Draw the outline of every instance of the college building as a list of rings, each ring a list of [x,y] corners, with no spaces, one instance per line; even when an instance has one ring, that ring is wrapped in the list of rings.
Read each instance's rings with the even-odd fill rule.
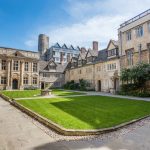
[[[93,45],[93,50],[83,51],[85,52],[80,52],[80,53],[77,59],[76,58],[72,58],[72,59],[69,66],[66,70],[65,80],[68,81],[74,80],[75,82],[79,82],[80,78],[86,80],[89,84],[90,88],[97,91],[109,92],[114,93],[119,90],[119,89],[121,82],[119,82],[120,74],[121,69],[125,68],[129,68],[141,62],[150,63],[150,9],[146,11],[127,21],[120,25],[120,27],[118,30],[118,41],[116,41],[110,40],[110,41],[106,49],[97,51],[98,49],[95,52],[95,45]]]
[[[138,63],[143,62],[150,63],[150,9],[121,24],[118,30],[118,41],[110,40],[106,48],[101,50],[99,49],[97,41],[94,41],[93,44],[92,49],[78,48],[80,47],[74,48],[72,45],[68,47],[65,43],[62,47],[57,43],[53,46],[49,47],[49,37],[43,34],[39,34],[38,45],[38,50],[37,52],[4,47],[0,47],[0,89],[12,90],[13,89],[24,89],[32,86],[40,89],[55,87],[62,87],[66,82],[74,80],[75,82],[79,82],[80,79],[85,79],[88,83],[88,89],[91,90],[114,93],[120,89],[120,73],[121,69],[126,68],[130,68]]]

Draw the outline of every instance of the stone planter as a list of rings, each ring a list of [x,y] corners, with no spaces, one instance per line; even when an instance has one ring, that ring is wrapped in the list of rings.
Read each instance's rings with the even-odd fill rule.
[[[51,91],[53,90],[49,90],[45,89],[47,90],[41,90],[41,96],[47,96],[51,95]]]

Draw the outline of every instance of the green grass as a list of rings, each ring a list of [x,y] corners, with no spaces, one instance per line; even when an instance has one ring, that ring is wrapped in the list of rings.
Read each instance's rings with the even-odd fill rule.
[[[2,93],[10,98],[22,98],[33,97],[41,95],[40,94],[40,90],[24,90],[22,91],[2,91]]]
[[[18,100],[17,102],[21,104],[39,114],[68,129],[97,129],[110,127],[136,119],[150,114],[150,102],[141,101],[129,100],[125,99],[108,97],[98,96],[83,96],[81,97],[72,97],[64,98],[58,97],[60,98],[29,100]]]
[[[22,98],[31,97],[40,96],[41,91],[39,90],[24,90],[22,91],[2,91],[2,93],[10,98]],[[81,94],[83,95],[84,93],[77,92],[65,91],[66,90],[53,89],[52,91],[52,95],[53,94],[57,96],[62,96],[77,95],[81,95]]]

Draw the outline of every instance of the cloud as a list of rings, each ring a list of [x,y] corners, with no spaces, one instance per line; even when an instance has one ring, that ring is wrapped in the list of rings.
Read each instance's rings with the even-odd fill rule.
[[[33,38],[30,40],[25,41],[25,45],[27,45],[29,47],[35,47],[37,45],[37,41],[36,43],[35,38]]]
[[[75,45],[84,46],[88,48],[91,44],[93,40],[96,40],[100,42],[100,49],[105,48],[107,45],[110,39],[117,39],[117,28],[118,30],[120,24],[136,15],[145,10],[150,6],[150,1],[148,0],[142,0],[144,1],[138,0],[127,0],[125,1],[115,0],[67,0],[67,4],[64,9],[70,16],[74,21],[68,25],[63,26],[57,25],[59,26],[52,27],[50,23],[41,28],[38,32],[39,33],[46,33],[50,38],[50,44],[58,42],[62,44],[65,43],[69,45],[71,44]],[[25,42],[27,46],[33,47],[37,41],[37,35],[33,37],[35,38],[30,39]]]

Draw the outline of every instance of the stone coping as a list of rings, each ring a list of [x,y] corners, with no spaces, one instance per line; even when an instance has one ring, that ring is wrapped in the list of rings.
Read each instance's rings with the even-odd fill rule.
[[[150,117],[150,115],[147,115],[138,119],[135,119],[125,123],[123,123],[119,125],[114,126],[114,127],[98,129],[88,130],[69,129],[65,129],[65,128],[59,125],[44,117],[36,113],[22,105],[18,103],[14,100],[12,98],[12,100],[6,96],[1,93],[0,94],[0,95],[3,99],[7,101],[11,104],[19,109],[23,112],[30,116],[44,125],[60,134],[67,136],[82,136],[97,135],[110,132],[115,131],[129,125],[139,121],[146,118]]]

